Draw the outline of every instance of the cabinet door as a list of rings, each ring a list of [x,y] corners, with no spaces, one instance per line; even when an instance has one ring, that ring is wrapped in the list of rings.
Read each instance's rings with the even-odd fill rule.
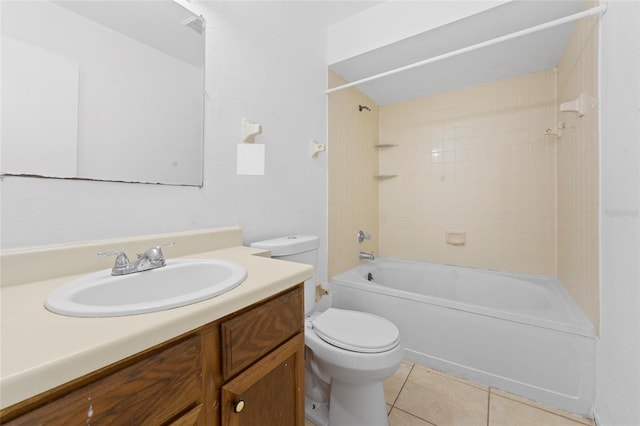
[[[304,425],[304,333],[299,333],[246,370],[222,388],[222,425],[227,426],[300,426]]]

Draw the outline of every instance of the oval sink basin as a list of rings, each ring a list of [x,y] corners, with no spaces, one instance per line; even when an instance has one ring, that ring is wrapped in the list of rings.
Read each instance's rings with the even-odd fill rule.
[[[242,265],[232,262],[220,260],[169,260],[166,266],[151,270],[118,276],[111,276],[111,269],[99,271],[70,282],[52,291],[45,301],[45,307],[52,312],[65,315],[83,317],[107,317],[140,314],[170,309],[202,301],[224,293],[240,285],[247,278],[247,271]]]

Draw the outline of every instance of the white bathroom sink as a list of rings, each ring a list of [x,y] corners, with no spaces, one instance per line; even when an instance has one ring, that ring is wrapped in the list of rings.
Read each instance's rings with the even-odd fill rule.
[[[132,315],[158,311],[174,308],[198,302],[220,295],[240,285],[247,278],[247,271],[243,266],[236,263],[222,260],[195,260],[169,260],[164,267],[126,275],[112,276],[111,269],[99,271],[70,282],[52,291],[45,301],[45,307],[52,312],[65,315],[83,317],[106,317]]]

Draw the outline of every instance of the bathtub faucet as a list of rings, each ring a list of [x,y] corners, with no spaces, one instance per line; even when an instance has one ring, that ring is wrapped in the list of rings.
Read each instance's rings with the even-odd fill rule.
[[[373,252],[373,250],[371,253],[361,252],[359,254],[359,259],[364,260],[369,260],[374,261],[375,259]]]

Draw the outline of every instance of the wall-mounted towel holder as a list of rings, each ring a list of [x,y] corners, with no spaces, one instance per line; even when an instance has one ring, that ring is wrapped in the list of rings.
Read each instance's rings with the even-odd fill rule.
[[[311,140],[311,155],[313,158],[317,158],[319,152],[323,152],[326,148],[324,144],[321,144],[314,140]]]
[[[576,113],[579,118],[583,117],[588,111],[594,109],[597,104],[597,98],[593,97],[583,91],[576,100],[565,102],[560,104],[560,112],[569,112]],[[557,124],[556,128],[547,128],[545,131],[545,135],[551,136],[555,136],[560,140],[562,137],[563,130],[567,128],[566,123],[563,121]]]
[[[578,98],[572,101],[566,102],[560,104],[560,112],[573,112],[578,114],[578,117],[583,117],[589,110],[594,108],[597,104],[597,99],[591,96],[584,92],[582,92]]]
[[[253,143],[256,135],[260,134],[262,133],[262,129],[260,124],[252,121],[246,118],[242,118],[242,133],[243,141],[246,142]]]

